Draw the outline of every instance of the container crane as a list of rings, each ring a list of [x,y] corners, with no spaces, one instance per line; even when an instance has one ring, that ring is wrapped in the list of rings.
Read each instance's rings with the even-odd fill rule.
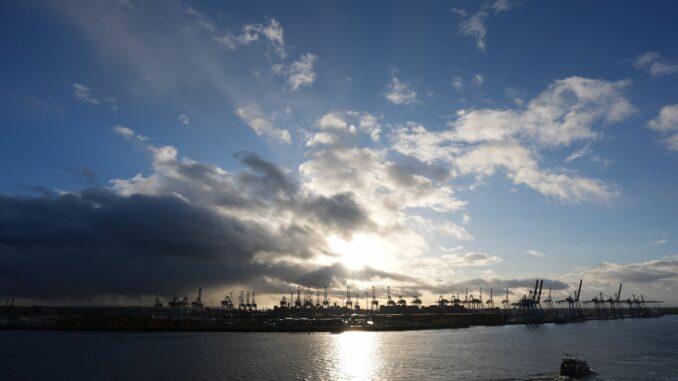
[[[191,307],[194,309],[199,310],[203,309],[204,306],[201,299],[202,289],[203,288],[199,288],[198,290],[197,299],[196,297],[195,301],[191,302]]]
[[[350,287],[347,286],[346,296],[345,307],[350,310],[351,309],[353,309],[353,304],[351,300],[351,296]]]
[[[377,299],[376,298],[376,293],[375,288],[376,287],[372,286],[372,296],[371,307],[372,311],[377,311],[379,307],[379,303]]]
[[[490,292],[490,296],[488,300],[485,302],[486,306],[490,309],[494,309],[493,291],[493,288],[491,288]]]
[[[322,304],[322,308],[324,308],[326,309],[330,307],[330,303],[328,298],[327,287],[324,287],[323,294],[324,292],[324,298]]]
[[[297,294],[294,306],[297,309],[301,309],[303,306],[301,298],[301,294],[300,287],[299,285],[297,288]]]
[[[387,286],[387,307],[395,307],[396,305],[395,301],[392,299],[391,294],[390,286]]]
[[[417,309],[421,308],[422,302],[422,301],[419,297],[415,295],[411,304],[414,305]]]
[[[399,299],[397,303],[398,307],[403,307],[403,308],[407,306],[407,302],[406,301],[401,294],[400,296],[399,294]]]
[[[506,291],[506,298],[500,302],[505,310],[509,310],[511,305],[509,297],[509,288],[507,288]]]
[[[156,290],[155,301],[153,307],[156,308],[160,308],[162,307],[162,303],[160,302],[158,293]]]

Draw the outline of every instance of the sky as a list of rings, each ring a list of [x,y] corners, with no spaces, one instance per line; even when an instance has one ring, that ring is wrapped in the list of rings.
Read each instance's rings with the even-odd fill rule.
[[[94,1],[7,1],[0,8],[0,293],[25,304],[126,304],[170,298],[172,290],[191,297],[202,287],[208,303],[216,304],[231,291],[256,290],[259,305],[272,305],[298,287],[329,290],[332,301],[341,301],[347,285],[361,297],[374,285],[381,299],[390,285],[394,297],[421,295],[427,305],[439,297],[469,291],[520,296],[540,278],[558,299],[571,295],[580,278],[584,280],[582,299],[614,294],[623,281],[622,299],[636,295],[678,305],[678,85],[677,4],[665,1],[428,1],[247,1]]]

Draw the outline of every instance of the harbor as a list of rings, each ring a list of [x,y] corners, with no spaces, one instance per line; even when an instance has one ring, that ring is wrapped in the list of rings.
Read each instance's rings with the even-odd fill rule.
[[[258,308],[255,292],[242,291],[236,300],[229,293],[218,307],[205,306],[202,300],[202,289],[198,290],[197,298],[188,303],[188,297],[178,298],[175,292],[166,304],[161,303],[157,295],[153,306],[123,307],[19,307],[11,305],[0,306],[0,329],[135,331],[289,332],[393,331],[462,328],[477,326],[519,325],[536,326],[548,323],[564,324],[596,320],[639,318],[653,318],[676,313],[676,309],[658,307],[662,302],[635,295],[621,298],[622,284],[613,296],[607,297],[601,292],[589,299],[580,298],[582,281],[574,294],[561,300],[554,300],[550,291],[543,297],[543,281],[536,280],[534,289],[512,301],[509,290],[496,304],[493,289],[483,297],[483,289],[475,296],[472,290],[466,290],[464,295],[454,294],[449,299],[441,295],[436,303],[427,305],[417,295],[408,302],[403,296],[392,297],[390,287],[386,287],[386,302],[382,305],[373,286],[371,298],[367,297],[363,308],[348,287],[342,303],[331,301],[326,288],[312,292],[309,288],[302,292],[301,286],[288,297],[283,295],[279,304],[270,308]]]

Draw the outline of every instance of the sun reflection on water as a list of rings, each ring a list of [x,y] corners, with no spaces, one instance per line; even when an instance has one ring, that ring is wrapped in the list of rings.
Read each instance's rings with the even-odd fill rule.
[[[378,375],[380,366],[380,359],[378,355],[379,349],[379,336],[374,332],[346,332],[333,336],[333,350],[336,361],[332,378],[335,379],[366,380],[373,379],[378,379]]]

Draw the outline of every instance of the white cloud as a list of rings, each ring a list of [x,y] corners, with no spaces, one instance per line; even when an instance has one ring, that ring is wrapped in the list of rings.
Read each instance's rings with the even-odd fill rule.
[[[525,185],[536,190],[546,196],[564,201],[578,203],[589,201],[606,201],[616,196],[617,192],[615,187],[598,180],[546,169],[541,169],[529,150],[515,143],[492,143],[480,145],[470,150],[456,159],[455,163],[462,174],[477,174],[483,176],[493,175],[499,169],[504,170],[514,183],[520,185]]]
[[[409,84],[405,82],[401,82],[397,77],[393,77],[391,81],[388,86],[386,97],[391,103],[398,105],[405,105],[413,103],[418,102],[417,97],[417,93],[413,90]]]
[[[532,249],[528,250],[524,253],[530,256],[537,257],[544,257],[544,255],[542,252],[535,250]]]
[[[664,133],[668,133],[678,131],[678,104],[663,106],[658,116],[658,117],[648,122],[648,126],[652,129]]]
[[[375,142],[379,141],[382,127],[380,123],[380,117],[370,113],[354,111],[349,110],[344,112],[334,111],[325,114],[316,122],[316,126],[321,129],[335,130],[335,132],[347,132],[353,134],[360,132],[369,135],[370,139]]]
[[[511,8],[511,4],[510,4],[509,0],[495,0],[491,7],[495,12],[496,13],[507,11]]]
[[[119,135],[129,139],[129,138],[133,138],[135,136],[135,132],[131,129],[127,127],[120,125],[118,125],[113,128],[114,133],[119,134]]]
[[[488,16],[486,12],[478,12],[463,20],[459,27],[459,33],[465,36],[475,39],[477,48],[484,51],[486,47],[486,38],[487,30],[485,24],[485,18]]]
[[[336,144],[339,140],[338,136],[330,133],[324,132],[316,132],[318,133],[313,133],[308,136],[305,144],[307,147],[311,147],[319,145],[331,145]]]
[[[160,147],[148,146],[148,150],[149,149],[153,155],[153,161],[155,165],[159,165],[170,162],[175,162],[178,153],[175,147],[169,146],[164,146]]]
[[[253,129],[258,136],[264,136],[271,138],[280,142],[290,144],[291,140],[288,130],[275,128],[272,121],[268,115],[266,115],[256,103],[252,102],[236,109],[237,114],[249,127]]]
[[[591,155],[592,151],[589,145],[587,145],[575,151],[569,155],[565,158],[565,162],[571,162],[586,156]]]
[[[453,131],[429,132],[423,125],[413,122],[407,122],[404,126],[395,129],[392,137],[393,141],[392,148],[396,151],[406,155],[414,157],[424,162],[429,163],[439,160],[446,161],[453,161],[456,156],[461,152],[461,147],[454,143],[455,135]]]
[[[493,256],[480,252],[462,252],[463,247],[447,248],[440,248],[445,254],[441,255],[441,260],[446,263],[457,267],[482,266],[489,266],[503,262],[502,258],[497,256]]]
[[[463,90],[464,88],[464,82],[462,78],[458,76],[456,76],[451,79],[451,86],[458,92]]]
[[[678,151],[678,134],[673,134],[665,139],[665,143],[670,149],[674,151]]]
[[[110,105],[111,110],[115,111],[119,108],[116,102],[116,98],[112,97],[95,97],[92,93],[92,89],[84,84],[78,83],[73,83],[72,86],[74,91],[74,95],[78,100],[89,103],[98,105],[99,104],[105,103]]]
[[[117,125],[113,127],[114,134],[115,133],[127,139],[134,139],[139,142],[143,142],[148,140],[148,138],[144,136],[135,133],[135,131],[130,128],[126,127],[122,125]]]
[[[668,242],[668,239],[659,239],[652,241],[648,243],[648,245],[653,246],[662,245]]]
[[[418,215],[408,216],[408,222],[412,227],[412,228],[421,232],[428,236],[437,236],[441,238],[451,238],[455,240],[466,241],[474,240],[474,237],[465,228],[447,220],[431,220]]]
[[[496,109],[462,110],[448,125],[451,129],[438,132],[429,131],[423,126],[411,122],[393,132],[393,149],[399,152],[429,163],[439,161],[450,163],[458,173],[479,176],[489,176],[502,169],[515,184],[527,185],[543,194],[563,201],[578,202],[597,200],[608,200],[617,194],[615,187],[598,180],[579,176],[562,170],[541,169],[538,162],[539,150],[552,147],[566,146],[575,141],[596,139],[600,134],[592,129],[596,122],[614,122],[624,119],[636,111],[624,95],[628,81],[610,82],[574,77],[553,82],[546,90],[529,102],[525,109]]]
[[[74,90],[74,94],[76,98],[82,101],[94,104],[99,104],[100,100],[91,95],[89,87],[83,84],[79,83],[73,83],[72,86]]]
[[[187,115],[183,113],[180,113],[178,117],[178,121],[186,126],[189,126],[190,124],[190,117]]]
[[[648,127],[663,134],[664,136],[664,143],[670,150],[678,151],[678,104],[663,106],[657,117],[648,122]]]
[[[640,55],[634,59],[633,66],[637,69],[647,69],[653,77],[658,77],[672,74],[678,72],[678,64],[669,63],[657,52],[647,52]]]
[[[473,81],[476,86],[481,86],[484,81],[484,77],[480,74],[476,74],[473,79]]]
[[[350,125],[337,113],[331,112],[322,116],[318,122],[318,126],[323,129],[329,129],[348,130]],[[353,130],[355,131],[355,127]]]
[[[265,37],[270,41],[273,47],[281,58],[285,58],[286,54],[284,46],[284,38],[283,34],[284,32],[282,26],[275,19],[271,19],[268,25],[264,28],[262,32]]]
[[[372,141],[376,142],[380,141],[381,125],[379,122],[379,117],[369,113],[359,114],[359,129],[369,134]]]
[[[208,17],[196,9],[190,6],[189,6],[184,9],[184,11],[187,15],[193,18],[198,28],[203,29],[209,32],[216,32],[216,27],[213,22],[210,21]]]
[[[574,141],[592,139],[598,137],[598,133],[594,132],[592,128],[595,122],[600,121],[613,123],[625,119],[636,111],[624,94],[629,85],[627,81],[612,82],[578,77],[571,77],[554,82],[543,92],[529,102],[526,110],[504,110],[486,109],[465,111],[454,121],[449,124],[458,133],[458,139],[467,142],[495,141],[518,136],[525,137],[542,146],[551,146],[568,145]]]
[[[508,0],[497,0],[490,4],[486,3],[482,6],[482,9],[474,13],[470,13],[465,10],[459,9],[453,9],[453,11],[463,18],[459,26],[459,34],[474,39],[478,49],[482,51],[486,50],[486,36],[487,34],[486,19],[492,15],[496,15],[509,10],[511,6]]]
[[[287,54],[284,41],[284,30],[278,21],[274,19],[270,19],[268,25],[258,24],[248,24],[243,26],[240,35],[235,35],[229,32],[221,36],[214,35],[213,39],[229,49],[235,50],[240,46],[249,45],[259,40],[262,35],[268,42],[270,49],[274,50],[277,55],[281,58],[285,58]]]
[[[301,87],[310,85],[314,83],[316,79],[316,75],[314,68],[315,63],[318,59],[318,56],[310,53],[307,53],[303,55],[296,61],[288,65],[284,64],[277,64],[273,66],[273,72],[286,77],[287,83],[291,90],[296,90]]]

